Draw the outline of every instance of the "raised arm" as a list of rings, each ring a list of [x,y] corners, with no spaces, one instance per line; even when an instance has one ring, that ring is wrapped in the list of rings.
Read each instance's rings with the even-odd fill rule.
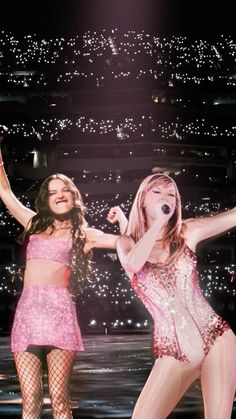
[[[87,251],[93,248],[100,248],[115,249],[117,240],[119,237],[118,235],[107,233],[105,233],[100,230],[92,228],[87,228],[86,233],[87,238],[87,242],[85,247]],[[123,234],[127,226],[127,219],[124,214],[120,207],[117,206],[110,209],[107,218],[108,221],[113,224],[117,222],[119,223],[120,233]]]
[[[119,223],[120,234],[124,234],[127,226],[128,221],[124,213],[120,207],[119,206],[115,206],[115,207],[110,208],[107,218],[108,221],[113,224],[117,222]]]
[[[85,252],[87,252],[92,249],[94,248],[115,249],[116,247],[116,242],[119,237],[119,236],[113,234],[105,233],[104,233],[100,230],[93,228],[87,228],[86,231],[86,236],[87,238],[85,248]]]
[[[187,221],[187,225],[186,240],[187,244],[193,249],[197,246],[198,243],[204,240],[221,234],[235,227],[236,227],[236,206],[232,209],[216,215],[205,217],[201,217]]]
[[[156,212],[158,217],[155,219],[150,227],[136,243],[128,236],[121,236],[117,242],[117,251],[121,264],[129,276],[132,277],[134,273],[138,272],[143,266],[148,259],[156,241],[161,239],[164,226],[165,226],[170,216],[169,214],[164,214],[161,209],[162,203],[156,203]]]
[[[27,226],[30,220],[35,214],[35,212],[24,206],[16,197],[12,191],[8,178],[5,171],[4,166],[1,150],[0,148],[0,196],[7,208],[16,220],[25,227]],[[2,141],[3,137],[0,135],[0,144]]]

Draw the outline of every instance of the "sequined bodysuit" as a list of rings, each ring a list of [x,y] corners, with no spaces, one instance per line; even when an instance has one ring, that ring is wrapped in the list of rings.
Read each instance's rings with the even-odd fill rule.
[[[198,273],[196,267],[196,254],[185,245],[182,253],[178,259],[172,264],[166,267],[159,264],[154,264],[147,261],[139,272],[135,274],[131,282],[132,286],[152,316],[154,323],[154,353],[155,357],[166,356],[171,356],[181,361],[190,363],[196,366],[200,366],[218,336],[222,335],[225,330],[229,329],[229,325],[217,315],[203,296],[202,292],[199,285]]]

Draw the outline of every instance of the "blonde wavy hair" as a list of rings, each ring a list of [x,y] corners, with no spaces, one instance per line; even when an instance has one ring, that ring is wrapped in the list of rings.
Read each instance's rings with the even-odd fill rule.
[[[164,230],[162,239],[163,247],[169,246],[170,250],[170,255],[168,259],[163,265],[168,265],[174,262],[182,252],[185,243],[184,234],[186,227],[182,220],[181,205],[181,198],[175,181],[168,175],[161,173],[150,175],[144,179],[140,185],[134,200],[131,210],[128,223],[125,234],[131,237],[135,243],[142,237],[147,230],[147,219],[144,204],[146,193],[152,188],[154,184],[158,184],[167,186],[171,185],[174,187],[176,195],[176,207],[174,212]]]

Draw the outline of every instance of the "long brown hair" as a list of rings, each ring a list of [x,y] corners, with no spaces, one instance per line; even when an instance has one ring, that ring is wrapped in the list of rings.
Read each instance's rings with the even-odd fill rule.
[[[91,275],[91,252],[85,254],[84,249],[86,238],[85,230],[87,223],[85,219],[85,215],[87,211],[86,207],[83,202],[82,197],[78,189],[72,180],[72,179],[63,174],[53,174],[46,179],[42,184],[40,188],[39,193],[35,201],[35,207],[37,212],[30,221],[30,227],[27,226],[23,232],[19,237],[18,241],[22,243],[27,236],[34,234],[38,234],[45,231],[49,226],[54,231],[54,227],[53,223],[55,219],[49,207],[48,200],[49,193],[48,188],[50,181],[57,179],[63,181],[72,194],[74,206],[70,212],[70,216],[72,224],[71,232],[72,240],[71,258],[72,274],[71,281],[72,289],[75,294],[79,292]]]
[[[162,265],[168,265],[174,261],[181,253],[185,243],[184,236],[184,232],[186,228],[185,224],[182,222],[181,205],[181,198],[175,181],[169,176],[162,173],[158,173],[156,174],[150,175],[144,179],[140,185],[134,200],[131,210],[127,227],[125,234],[129,235],[133,239],[135,243],[140,239],[147,230],[147,220],[144,205],[145,194],[150,190],[155,183],[174,186],[176,194],[176,205],[175,210],[164,229],[162,241],[164,246],[170,246],[170,256],[166,262]]]

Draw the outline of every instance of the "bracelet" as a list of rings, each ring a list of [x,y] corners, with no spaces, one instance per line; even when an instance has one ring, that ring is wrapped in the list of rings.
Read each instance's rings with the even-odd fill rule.
[[[0,164],[0,167],[4,165],[4,164],[3,160]]]

